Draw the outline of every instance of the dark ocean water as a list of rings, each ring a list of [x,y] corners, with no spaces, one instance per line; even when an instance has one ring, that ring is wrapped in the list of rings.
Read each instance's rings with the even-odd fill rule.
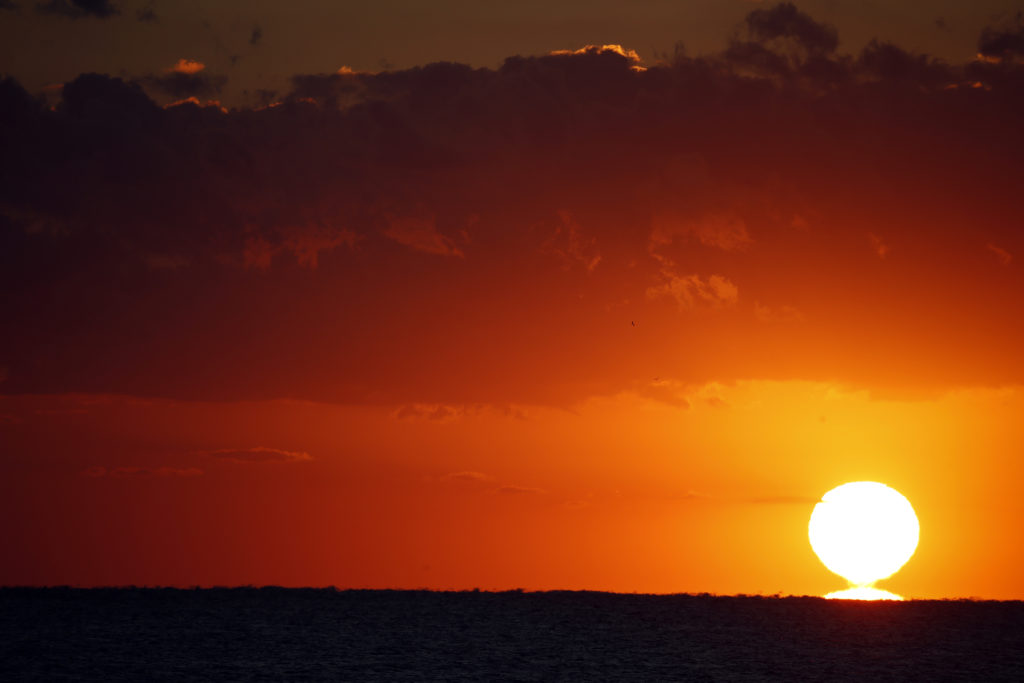
[[[915,601],[902,603],[867,603],[804,598],[627,595],[583,592],[510,593],[402,591],[342,591],[311,589],[0,589],[0,680],[91,680],[114,681],[189,680],[766,680],[1024,680],[1024,602]]]

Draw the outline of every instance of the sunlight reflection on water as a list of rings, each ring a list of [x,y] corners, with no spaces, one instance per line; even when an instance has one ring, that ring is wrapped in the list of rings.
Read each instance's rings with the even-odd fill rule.
[[[845,590],[832,592],[824,596],[827,599],[862,600],[880,600],[901,601],[905,599],[902,596],[888,591],[868,586],[857,586]]]

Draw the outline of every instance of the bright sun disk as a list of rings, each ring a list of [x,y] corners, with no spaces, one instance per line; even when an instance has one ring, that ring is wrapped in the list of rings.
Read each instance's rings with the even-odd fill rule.
[[[865,599],[881,599],[884,592],[870,587],[871,583],[892,575],[908,561],[917,547],[919,538],[919,521],[909,501],[897,491],[881,483],[863,481],[844,484],[826,493],[815,507],[810,518],[808,533],[813,550],[828,569],[848,580],[855,588],[828,596]]]

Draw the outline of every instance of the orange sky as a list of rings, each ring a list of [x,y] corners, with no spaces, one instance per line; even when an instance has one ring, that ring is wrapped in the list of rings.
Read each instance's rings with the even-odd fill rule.
[[[880,480],[907,495],[921,519],[921,546],[908,564],[882,587],[908,597],[1020,598],[1021,414],[1024,381],[1019,169],[1024,147],[1024,24],[1008,18],[980,32],[977,58],[953,64],[883,41],[844,53],[837,29],[787,5],[756,7],[714,54],[659,61],[611,46],[507,58],[497,69],[441,62],[403,70],[296,73],[270,106],[223,108],[200,99],[170,107],[155,93],[207,84],[208,69],[187,55],[145,78],[82,74],[40,100],[11,77],[0,85],[0,288],[0,468],[0,584],[335,585],[341,587],[588,589],[615,591],[822,594],[845,587],[816,560],[807,541],[807,519],[822,493],[848,480]]]
[[[788,381],[690,387],[685,409],[629,392],[585,401],[571,409],[410,404],[397,410],[288,401],[209,403],[94,396],[18,397],[3,400],[5,438],[13,451],[3,493],[3,547],[17,549],[2,568],[4,584],[258,584],[507,589],[583,588],[622,591],[821,594],[844,586],[815,559],[806,539],[806,523],[816,498],[840,482],[870,478],[890,483],[912,500],[923,527],[919,549],[909,563],[883,586],[909,597],[1020,598],[1018,572],[1024,553],[1014,539],[1024,506],[1015,490],[1023,472],[1017,452],[1023,396],[1018,389],[958,391],[931,400],[887,401],[825,383]],[[259,444],[288,444],[289,452],[248,450]]]

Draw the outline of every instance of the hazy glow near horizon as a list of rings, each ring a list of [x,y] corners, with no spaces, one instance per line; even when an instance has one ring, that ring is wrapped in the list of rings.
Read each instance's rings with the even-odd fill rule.
[[[826,567],[849,581],[859,595],[844,595],[833,593],[828,597],[848,597],[862,599],[881,599],[884,592],[869,588],[870,584],[892,575],[906,563],[916,550],[919,538],[919,523],[913,508],[903,495],[884,484],[864,481],[844,484],[826,493],[815,507],[810,519],[808,533],[812,548]],[[866,590],[871,591],[874,597],[866,597]]]

